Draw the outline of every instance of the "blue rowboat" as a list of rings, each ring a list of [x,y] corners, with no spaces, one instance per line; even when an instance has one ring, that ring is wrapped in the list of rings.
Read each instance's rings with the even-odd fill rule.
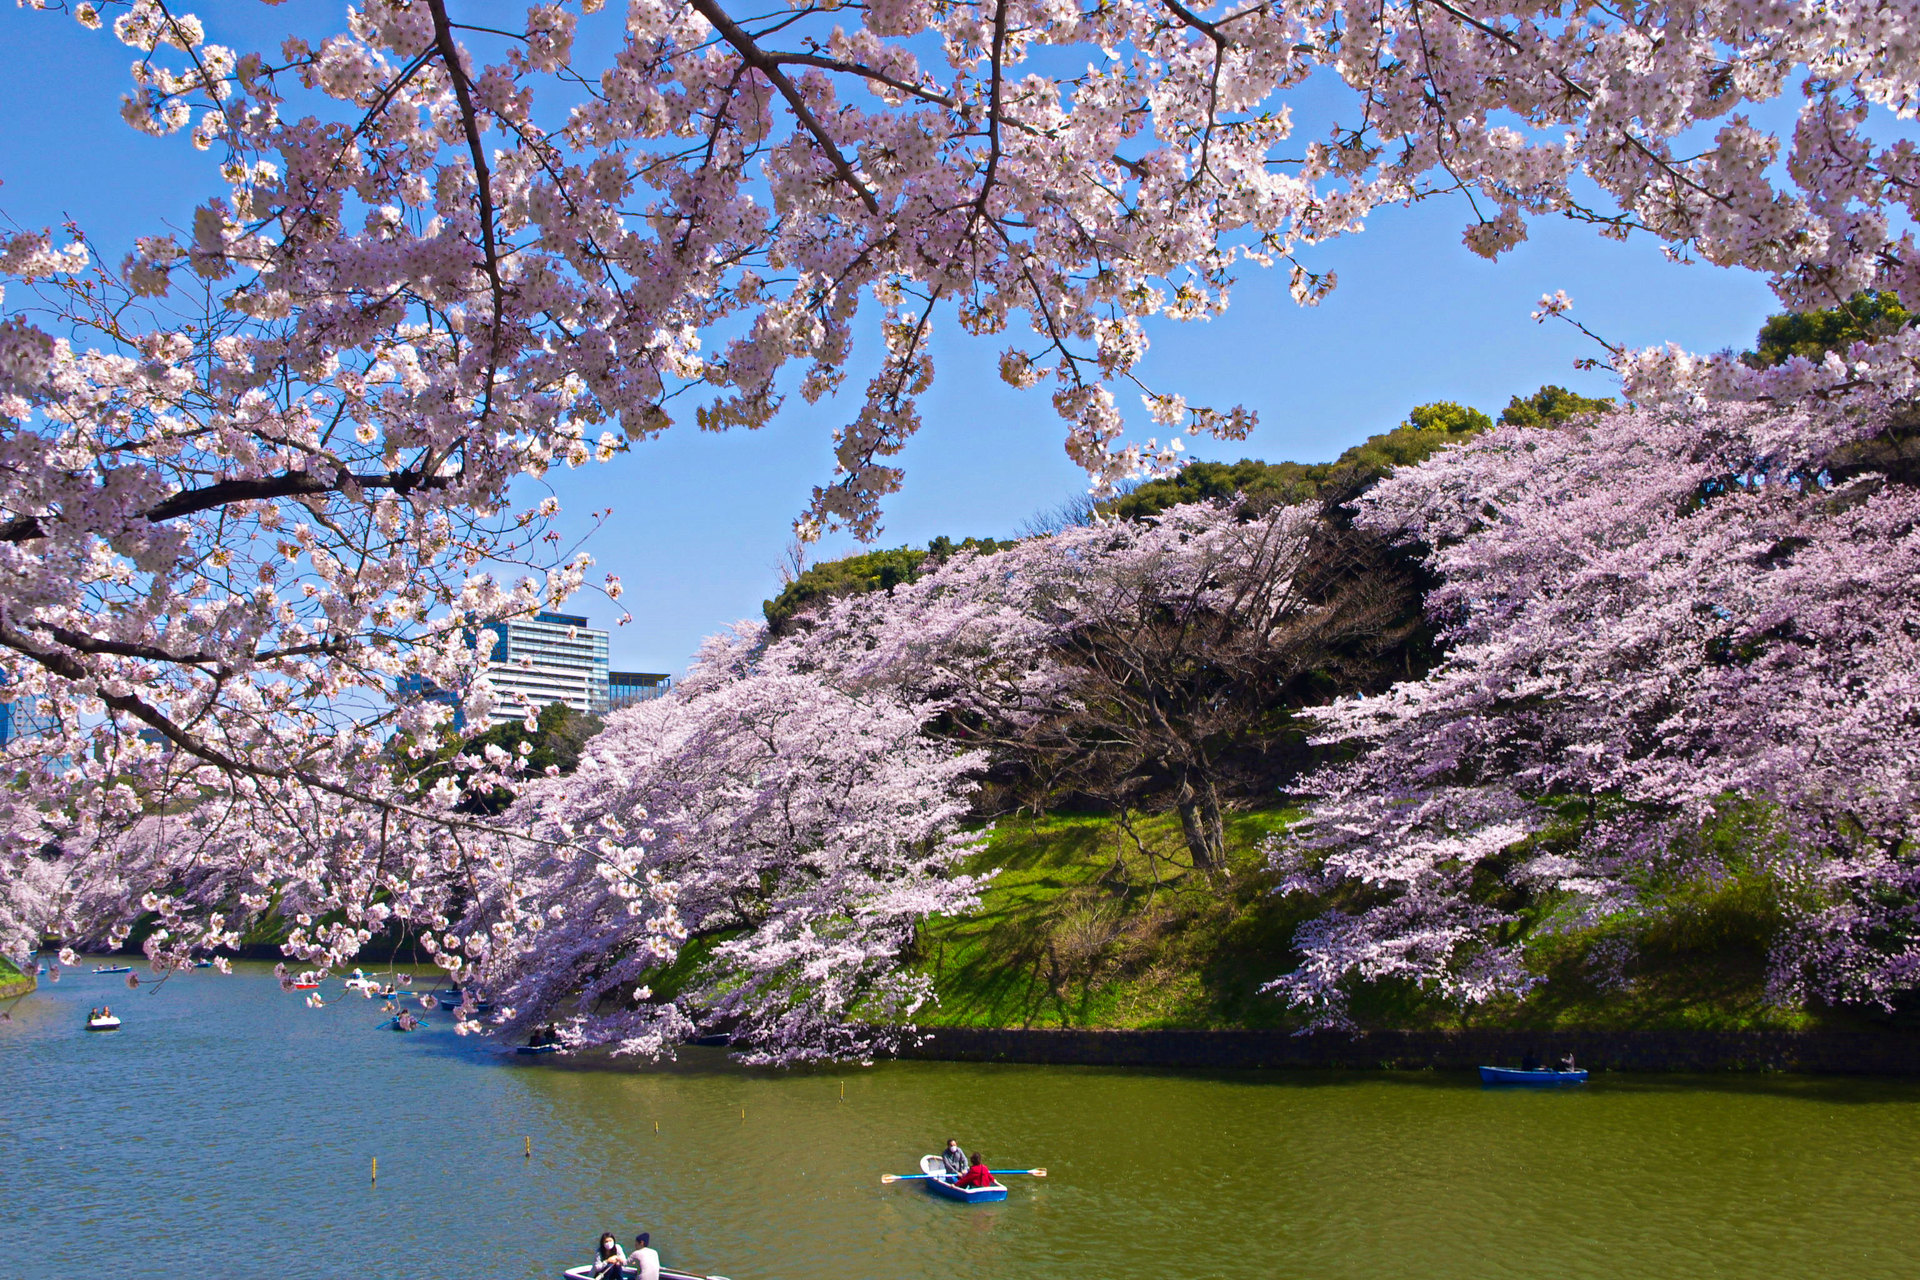
[[[954,1176],[946,1171],[942,1158],[938,1155],[923,1156],[920,1162],[922,1173],[926,1175],[921,1181],[930,1193],[966,1203],[975,1204],[1003,1201],[1007,1198],[1007,1187],[996,1182],[987,1187],[963,1188],[956,1185]]]
[[[111,975],[131,972],[131,966],[122,965],[118,966],[103,966],[97,967],[92,971],[97,975]]]
[[[1533,1070],[1480,1066],[1479,1071],[1483,1085],[1538,1087],[1549,1087],[1585,1084],[1589,1077],[1586,1069],[1568,1070],[1539,1069]]]
[[[545,1044],[528,1044],[516,1046],[515,1053],[522,1055],[540,1055],[557,1052],[560,1047],[557,1043],[547,1043]]]

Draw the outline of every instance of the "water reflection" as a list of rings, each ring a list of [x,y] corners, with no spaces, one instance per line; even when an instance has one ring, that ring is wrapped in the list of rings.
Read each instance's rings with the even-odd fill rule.
[[[379,1003],[350,999],[316,1011],[277,989],[261,965],[236,978],[190,973],[151,995],[81,972],[21,1003],[0,1030],[0,1061],[12,1092],[0,1140],[10,1190],[0,1201],[0,1275],[50,1279],[99,1270],[101,1240],[127,1251],[115,1277],[547,1277],[584,1258],[598,1230],[651,1230],[669,1263],[751,1280],[871,1277],[1104,1278],[1132,1273],[1232,1277],[1502,1277],[1893,1276],[1911,1274],[1905,1243],[1920,1223],[1907,1183],[1920,1159],[1919,1090],[1897,1082],[1604,1078],[1583,1093],[1482,1092],[1469,1077],[1140,1072],[898,1063],[873,1069],[785,1074],[736,1070],[711,1050],[649,1073],[571,1068],[505,1057],[451,1033],[445,1014],[410,1036],[379,1030]],[[1005,1204],[967,1208],[878,1182],[951,1136],[1003,1167],[1047,1166],[1048,1180],[1016,1180]],[[87,1035],[80,1017],[104,998],[127,1020],[122,1032]]]

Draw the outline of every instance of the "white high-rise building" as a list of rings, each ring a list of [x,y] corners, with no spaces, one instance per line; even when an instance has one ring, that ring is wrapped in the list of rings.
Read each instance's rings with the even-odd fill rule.
[[[605,715],[609,707],[609,632],[590,627],[582,616],[542,612],[529,619],[491,624],[484,628],[496,636],[487,666],[487,676],[498,700],[498,714],[513,714],[561,703],[587,714]]]

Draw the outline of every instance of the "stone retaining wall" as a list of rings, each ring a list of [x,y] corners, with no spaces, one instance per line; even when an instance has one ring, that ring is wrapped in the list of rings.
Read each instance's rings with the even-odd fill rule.
[[[0,980],[0,1000],[8,1000],[31,993],[37,988],[37,980],[29,975],[13,980]]]
[[[1433,1031],[1323,1032],[1299,1037],[1285,1032],[1251,1031],[934,1028],[923,1030],[921,1044],[902,1046],[899,1057],[930,1060],[1186,1068],[1467,1069],[1480,1065],[1517,1065],[1529,1051],[1551,1062],[1572,1051],[1579,1065],[1590,1069],[1654,1072],[1774,1071],[1920,1076],[1920,1035],[1902,1033],[1650,1031],[1600,1032]]]

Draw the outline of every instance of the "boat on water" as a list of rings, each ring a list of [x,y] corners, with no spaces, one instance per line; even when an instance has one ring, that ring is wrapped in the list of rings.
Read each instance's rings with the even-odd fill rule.
[[[1479,1071],[1483,1086],[1552,1087],[1585,1084],[1588,1079],[1588,1070],[1523,1069],[1480,1066]]]
[[[528,1044],[516,1046],[515,1053],[522,1055],[542,1055],[557,1052],[560,1047],[557,1043],[546,1043],[544,1044]]]
[[[947,1171],[940,1155],[922,1156],[920,1167],[925,1176],[921,1183],[930,1193],[950,1199],[972,1204],[998,1202],[1007,1199],[1008,1189],[997,1181],[985,1187],[964,1188],[957,1186],[955,1176]]]
[[[705,1276],[662,1266],[659,1272],[660,1280],[728,1280],[727,1277],[717,1275]],[[563,1273],[564,1280],[593,1280],[595,1270],[592,1264],[565,1269]],[[621,1273],[623,1280],[631,1280],[639,1274],[634,1267],[625,1267]]]
[[[121,1028],[121,1020],[115,1015],[108,1014],[103,1016],[94,1016],[89,1018],[86,1023],[86,1030],[91,1031],[113,1031]]]
[[[97,975],[109,975],[129,973],[131,969],[131,965],[121,965],[117,966],[97,966],[92,972]]]

